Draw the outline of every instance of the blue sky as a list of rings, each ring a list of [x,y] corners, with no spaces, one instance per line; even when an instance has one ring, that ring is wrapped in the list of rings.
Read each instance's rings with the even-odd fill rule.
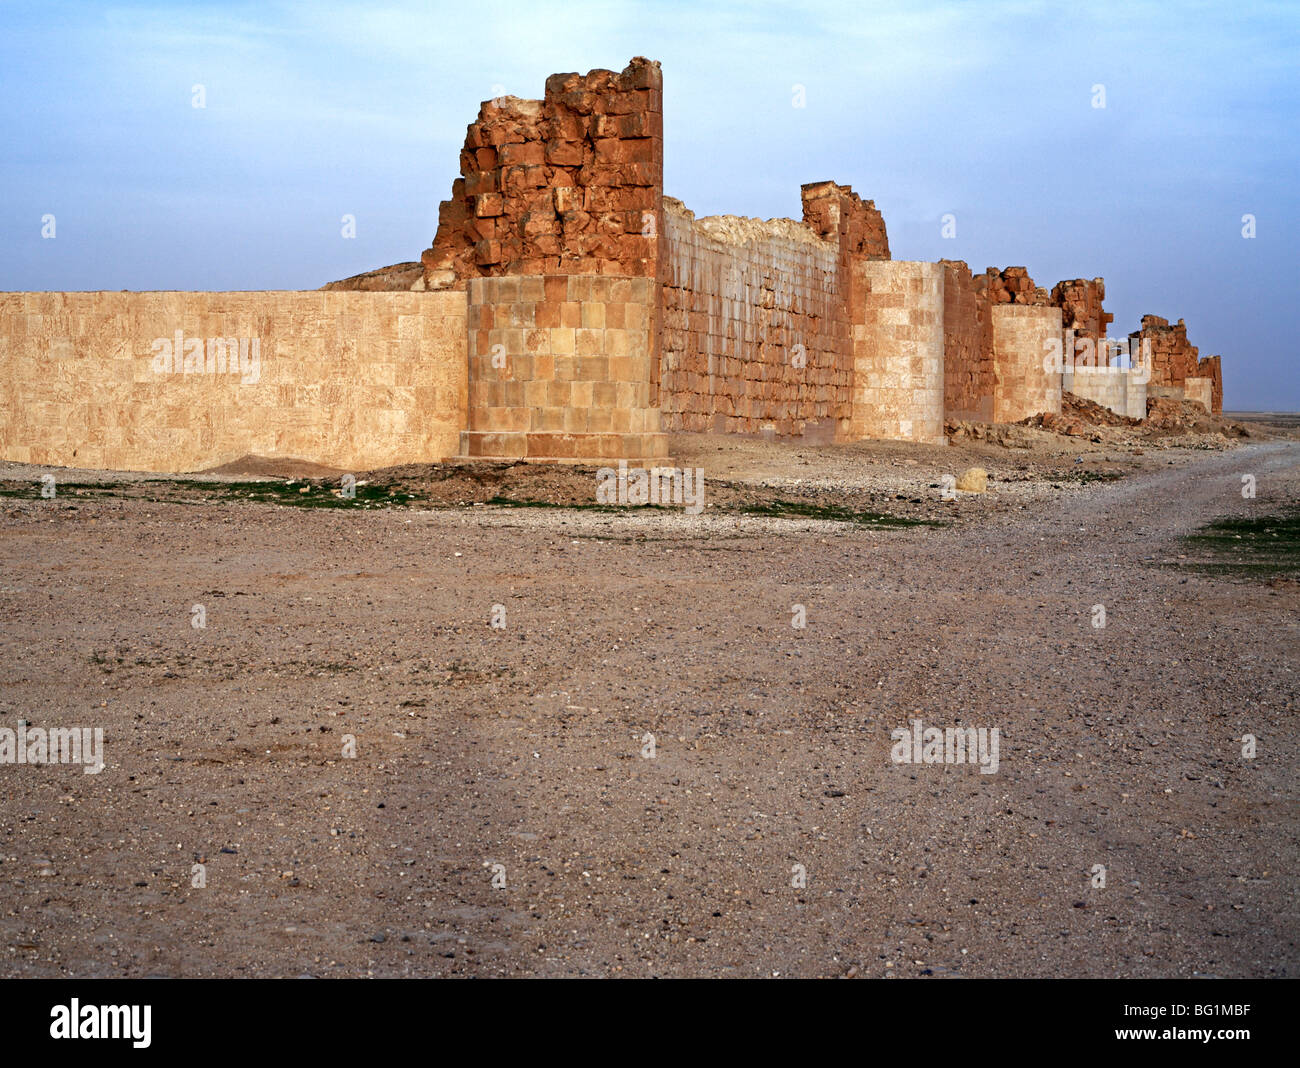
[[[1025,265],[1040,286],[1068,277],[1104,275],[1114,334],[1135,329],[1143,312],[1184,319],[1202,354],[1223,354],[1227,408],[1300,409],[1300,375],[1293,366],[1297,274],[1289,251],[1300,221],[1300,9],[1293,3],[833,2],[792,4],[591,2],[467,4],[406,2],[9,2],[0,5],[0,242],[0,289],[300,289],[418,255],[433,239],[438,202],[448,196],[465,130],[483,99],[502,93],[539,98],[549,72],[623,67],[634,54],[662,61],[665,84],[666,190],[700,214],[799,216],[799,184],[828,178],[849,184],[883,210],[895,259],[965,258],[973,267]],[[940,236],[944,213],[956,216],[956,238]],[[343,215],[356,216],[356,238],[341,237]],[[55,239],[41,238],[44,215],[55,215]],[[1244,214],[1255,216],[1256,238],[1242,238]],[[193,86],[203,85],[206,107],[193,108]]]

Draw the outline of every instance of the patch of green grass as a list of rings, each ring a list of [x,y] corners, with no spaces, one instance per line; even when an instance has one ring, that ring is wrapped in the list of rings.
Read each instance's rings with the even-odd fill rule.
[[[1061,482],[1066,481],[1084,484],[1115,481],[1125,477],[1124,472],[1116,471],[1071,470],[1052,477],[1052,481]]]
[[[0,496],[14,498],[57,500],[61,498],[96,497],[115,496],[121,487],[118,483],[83,483],[61,482],[55,481],[55,496],[51,498],[42,498],[43,485],[40,481],[27,483],[11,483],[0,488]]]
[[[909,518],[882,513],[858,511],[840,505],[819,505],[803,502],[777,500],[739,506],[733,510],[743,514],[776,517],[793,517],[856,523],[863,526],[886,527],[943,526],[942,521]]]
[[[345,498],[338,493],[339,485],[334,483],[263,481],[231,482],[208,482],[192,480],[176,480],[173,485],[199,490],[206,496],[237,500],[246,500],[307,508],[361,508],[411,504],[416,495],[391,487],[367,484],[355,486],[355,497]]]
[[[487,504],[505,507],[526,508],[546,508],[614,513],[627,513],[647,510],[668,511],[681,510],[659,505],[609,505],[583,502],[567,504],[542,500],[510,498],[498,495],[488,500]]]
[[[1211,575],[1265,578],[1287,576],[1300,578],[1300,507],[1281,514],[1247,518],[1231,517],[1216,520],[1183,539],[1191,559],[1184,565]]]

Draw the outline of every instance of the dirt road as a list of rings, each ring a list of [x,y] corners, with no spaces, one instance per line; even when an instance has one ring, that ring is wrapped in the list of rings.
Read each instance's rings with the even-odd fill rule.
[[[102,727],[106,768],[0,764],[0,972],[6,975],[1123,976],[1280,976],[1297,974],[1298,587],[1210,577],[1184,566],[1178,538],[1212,517],[1300,501],[1300,443],[1273,443],[1214,453],[953,526],[874,530],[824,521],[520,509],[330,511],[250,504],[6,500],[0,523],[0,725]],[[922,726],[998,729],[997,772],[969,764],[894,762],[891,730]],[[1241,474],[1255,474],[1259,497],[1242,499]]]

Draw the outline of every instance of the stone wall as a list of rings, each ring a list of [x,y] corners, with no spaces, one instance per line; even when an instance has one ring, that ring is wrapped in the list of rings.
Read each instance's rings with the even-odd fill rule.
[[[1046,290],[1036,286],[1024,266],[1012,266],[1000,271],[993,267],[987,268],[984,274],[977,279],[977,284],[986,294],[990,304],[1045,305],[1052,303],[1051,298]]]
[[[1217,355],[1203,357],[1198,360],[1197,376],[1207,378],[1211,381],[1211,411],[1215,414],[1221,414],[1223,409],[1223,390],[1221,364],[1221,357]]]
[[[637,57],[620,73],[596,69],[586,75],[556,74],[547,79],[543,101],[505,97],[483,103],[477,120],[469,126],[460,161],[462,177],[454,181],[451,198],[440,205],[438,230],[431,248],[422,253],[427,288],[463,287],[467,278],[504,275],[593,274],[657,277],[663,170],[662,81],[659,64]]]
[[[852,333],[854,359],[853,408],[847,436],[851,441],[866,438],[899,439],[944,444],[944,266],[937,263],[870,260],[856,262],[854,284],[861,303],[860,312],[855,312]]]
[[[1086,367],[1077,365],[1062,374],[1062,389],[1084,399],[1100,404],[1121,415],[1140,419],[1146,416],[1147,384],[1145,373],[1112,366]]]
[[[1090,342],[1085,348],[1093,360],[1093,366],[1108,366],[1110,353],[1098,343],[1107,336],[1107,328],[1113,321],[1113,315],[1104,311],[1102,304],[1105,297],[1104,278],[1074,279],[1058,282],[1051,292],[1051,301],[1061,308],[1064,328],[1073,332],[1077,340]]]
[[[801,192],[804,224],[817,236],[839,244],[841,257],[846,264],[850,258],[887,259],[891,256],[883,217],[870,199],[865,201],[848,186],[825,181],[802,185]]]
[[[792,220],[761,221],[731,217],[697,219],[679,202],[666,198],[663,214],[667,253],[662,284],[662,344],[660,401],[665,429],[772,435],[830,441],[850,414],[853,367],[840,271],[838,228],[828,240]]]
[[[1183,319],[1172,325],[1166,319],[1153,315],[1143,315],[1140,330],[1129,335],[1130,347],[1135,354],[1142,345],[1150,354],[1152,395],[1202,400],[1203,386],[1195,386],[1196,397],[1192,397],[1186,386],[1188,379],[1203,379],[1209,382],[1209,402],[1206,409],[1216,414],[1222,414],[1223,396],[1221,361],[1219,356],[1199,357],[1197,347],[1190,344]]]
[[[1181,387],[1187,377],[1198,375],[1198,350],[1188,342],[1185,323],[1181,319],[1171,326],[1166,319],[1152,315],[1143,315],[1140,330],[1130,335],[1131,351],[1139,352],[1138,346],[1149,347],[1151,362],[1151,385]]]
[[[1061,346],[1064,342],[1060,308],[1050,304],[1001,303],[992,308],[993,339],[995,360],[994,418],[996,422],[1015,422],[1042,412],[1058,413],[1061,409],[1061,372],[1046,369],[1046,361],[1052,351],[1051,344]]]
[[[469,426],[461,438],[461,455],[470,458],[521,458],[564,461],[618,459],[653,460],[667,456],[666,437],[660,431],[659,412],[650,395],[655,362],[650,334],[656,286],[653,279],[584,275],[555,275],[472,279],[468,285]]]
[[[1213,410],[1213,381],[1207,377],[1190,376],[1184,380],[1184,396],[1186,400],[1198,402],[1209,412]]]
[[[0,458],[41,465],[176,472],[216,466],[248,454],[306,459],[344,469],[359,470],[406,462],[438,461],[454,453],[466,417],[465,300],[463,293],[296,292],[0,292]]]
[[[986,286],[979,285],[964,261],[940,261],[944,269],[944,398],[945,418],[950,421],[991,422],[993,418],[994,372],[991,309]]]

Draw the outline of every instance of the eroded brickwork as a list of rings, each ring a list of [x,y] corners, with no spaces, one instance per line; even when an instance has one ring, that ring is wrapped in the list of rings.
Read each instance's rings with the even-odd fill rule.
[[[422,254],[427,288],[461,287],[471,277],[511,275],[580,274],[656,277],[659,254],[659,212],[663,177],[662,81],[658,63],[636,57],[621,74],[606,70],[550,76],[543,101],[505,97],[483,103],[478,119],[469,126],[461,158],[461,177],[453,184],[452,197],[440,206],[438,231],[432,247]]]
[[[830,441],[850,414],[852,370],[837,224],[825,240],[794,220],[761,221],[728,217],[697,219],[677,201],[667,199],[664,212],[667,254],[662,288],[661,404],[665,429],[793,436]]]
[[[827,181],[807,184],[801,187],[804,222],[818,237],[839,243],[841,258],[846,264],[850,258],[890,259],[888,239],[883,217],[871,200],[864,201],[848,186]]]
[[[1089,280],[1080,278],[1058,282],[1051,292],[1051,301],[1061,308],[1064,328],[1073,332],[1076,342],[1075,362],[1084,362],[1085,358],[1091,357],[1093,366],[1109,366],[1110,355],[1106,347],[1099,344],[1107,335],[1107,328],[1113,321],[1113,315],[1104,311],[1105,286],[1104,279],[1096,278]],[[1089,342],[1086,346],[1077,345],[1083,341]]]
[[[944,396],[945,418],[951,421],[992,421],[995,377],[991,309],[986,286],[980,286],[964,261],[940,261],[944,269]]]
[[[1035,286],[1025,267],[1013,266],[1000,271],[990,266],[976,283],[984,288],[991,304],[1046,305],[1051,304],[1051,297],[1045,289]]]
[[[1153,315],[1143,315],[1140,330],[1130,335],[1131,347],[1134,352],[1149,351],[1151,362],[1150,385],[1162,387],[1183,387],[1186,378],[1198,376],[1198,350],[1188,342],[1185,323],[1181,319],[1173,326],[1164,318]]]

